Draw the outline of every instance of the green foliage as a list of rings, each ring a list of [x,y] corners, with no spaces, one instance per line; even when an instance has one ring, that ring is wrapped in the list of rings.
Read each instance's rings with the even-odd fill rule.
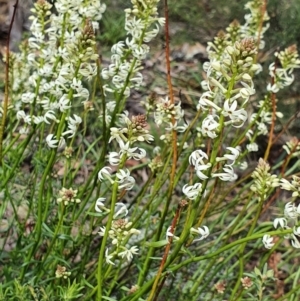
[[[178,83],[194,79],[201,94],[190,86],[175,101],[171,83],[175,76],[167,71],[167,81],[158,75],[151,85],[163,95],[152,93],[143,85],[148,69],[158,63],[147,60],[153,55],[157,60],[162,56],[151,52],[149,47],[165,23],[158,13],[158,0],[132,1],[132,8],[125,7],[125,13],[116,17],[112,2],[108,8],[96,1],[77,1],[55,0],[56,8],[44,1],[37,1],[33,10],[31,36],[20,45],[20,53],[9,53],[9,78],[5,81],[8,93],[2,102],[0,136],[0,281],[0,300],[81,300],[133,301],[138,300],[245,300],[300,299],[298,259],[300,228],[300,209],[296,202],[300,195],[299,160],[300,144],[298,139],[289,137],[279,120],[283,117],[277,106],[278,95],[293,83],[293,70],[300,67],[297,47],[290,46],[275,53],[269,66],[260,64],[261,52],[269,46],[267,33],[269,17],[262,0],[254,0],[247,3],[247,19],[243,21],[241,11],[245,3],[235,2],[230,10],[225,1],[197,2],[178,1],[170,4],[170,17],[189,24],[182,32],[190,39],[189,32],[209,35],[225,26],[207,46],[208,57],[201,71],[188,65],[185,69],[186,75],[176,79]],[[271,78],[267,81],[256,77],[263,67]],[[103,46],[112,46],[110,61],[101,51]],[[274,148],[281,132],[285,133],[287,142]],[[138,105],[143,114],[135,114],[131,104]],[[236,15],[239,20],[223,26]],[[260,94],[256,90],[255,78],[259,81]],[[164,54],[170,58],[169,48],[165,46]],[[172,62],[171,68],[179,67],[179,62]],[[169,68],[169,62],[159,59]],[[183,96],[188,100],[183,107]],[[220,23],[213,21],[218,15]],[[145,98],[139,95],[145,90]]]

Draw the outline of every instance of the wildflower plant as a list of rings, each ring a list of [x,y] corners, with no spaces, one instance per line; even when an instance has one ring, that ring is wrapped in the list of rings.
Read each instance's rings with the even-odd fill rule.
[[[1,269],[1,293],[8,301],[17,296],[26,300],[145,300],[170,299],[188,300],[249,300],[270,300],[276,293],[282,301],[293,295],[294,300],[299,298],[298,277],[296,252],[300,245],[299,205],[300,183],[298,172],[299,140],[294,136],[284,145],[278,158],[272,158],[272,147],[278,138],[275,128],[276,121],[284,116],[277,109],[277,93],[294,82],[294,70],[300,66],[296,45],[277,51],[269,68],[270,79],[260,100],[257,96],[256,77],[262,70],[258,53],[267,46],[263,39],[269,26],[265,0],[250,0],[245,7],[250,10],[243,25],[235,20],[224,31],[220,31],[207,48],[209,61],[203,64],[202,94],[196,102],[196,111],[188,114],[181,101],[175,101],[171,75],[168,9],[166,0],[165,17],[160,13],[158,0],[132,0],[132,7],[124,9],[126,37],[112,46],[109,62],[102,59],[101,48],[96,37],[101,34],[99,23],[107,7],[102,1],[70,0],[56,0],[54,5],[44,0],[37,0],[32,10],[30,37],[21,43],[19,52],[13,53],[7,49],[5,95],[0,112],[0,187],[0,237],[1,261],[5,268]],[[147,98],[139,100],[144,112],[136,116],[126,104],[135,90],[143,88],[144,60],[151,56],[150,45],[163,27],[165,31],[167,82],[166,93],[155,97],[149,92]],[[291,267],[283,290],[277,291],[276,284],[287,263]],[[261,138],[267,142],[264,150],[261,144]]]

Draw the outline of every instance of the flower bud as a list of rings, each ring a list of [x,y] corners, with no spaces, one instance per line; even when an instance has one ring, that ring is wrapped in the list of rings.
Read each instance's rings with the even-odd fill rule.
[[[242,75],[242,79],[245,81],[251,81],[252,80],[251,76],[247,73],[246,73]]]
[[[211,63],[212,68],[216,70],[216,71],[220,71],[221,70],[221,66],[220,62],[216,61],[215,61]]]
[[[226,46],[226,51],[227,51],[230,56],[231,54],[231,56],[235,54],[235,50],[232,46],[228,46],[227,48]]]
[[[223,62],[224,65],[228,66],[228,67],[232,65],[232,61],[229,59],[224,59]]]

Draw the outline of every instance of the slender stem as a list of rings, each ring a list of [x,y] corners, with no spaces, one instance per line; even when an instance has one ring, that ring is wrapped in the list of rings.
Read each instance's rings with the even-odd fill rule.
[[[9,70],[10,66],[9,65],[10,61],[9,57],[10,47],[10,37],[15,18],[16,12],[18,6],[19,0],[16,0],[15,4],[12,6],[14,7],[11,21],[9,26],[8,35],[6,46],[6,57],[5,78],[5,91],[4,96],[3,107],[2,118],[0,126],[0,166],[4,165],[3,164],[3,153],[2,155],[3,148],[3,144],[4,130],[6,122],[8,106],[9,83]]]
[[[103,290],[103,286],[104,276],[103,272],[104,260],[104,256],[106,244],[111,226],[113,219],[115,207],[117,200],[118,183],[116,181],[113,186],[112,197],[110,212],[106,226],[106,230],[103,237],[99,254],[97,272],[97,281],[98,279],[97,288],[97,301],[101,301],[102,300]]]
[[[182,267],[194,262],[202,261],[208,259],[213,258],[228,250],[229,250],[244,243],[262,238],[263,236],[267,234],[272,236],[276,235],[280,235],[280,236],[292,233],[293,229],[287,229],[283,230],[279,230],[267,232],[264,231],[261,233],[254,234],[248,237],[245,237],[235,241],[220,248],[216,251],[205,255],[193,257],[179,263],[179,264],[169,267],[168,263],[165,265],[163,273],[162,272],[161,277],[164,277],[166,273],[172,272],[176,272],[176,271],[181,269]],[[142,296],[149,291],[152,286],[154,282],[155,278],[152,278],[139,290],[133,295],[131,295],[120,300],[121,301],[136,301]],[[168,267],[168,271],[164,271],[167,269]],[[168,259],[167,263],[170,261]]]
[[[173,236],[169,236],[168,239],[168,243],[166,246],[162,260],[158,271],[156,275],[154,283],[152,287],[152,289],[148,298],[147,301],[151,301],[153,300],[155,296],[156,290],[158,284],[168,256],[171,246],[171,244],[173,240]],[[174,216],[170,230],[170,233],[174,233],[177,222],[178,222],[182,206],[178,205],[175,216]]]

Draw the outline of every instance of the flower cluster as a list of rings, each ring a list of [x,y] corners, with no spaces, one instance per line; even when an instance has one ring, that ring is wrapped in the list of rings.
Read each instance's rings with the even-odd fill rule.
[[[272,175],[269,173],[270,169],[270,166],[261,158],[260,157],[258,164],[258,165],[255,170],[252,174],[252,178],[254,178],[254,182],[250,188],[251,190],[259,195],[260,199],[260,201],[264,201],[269,195],[274,188],[279,186],[280,185],[278,177],[276,175]]]
[[[31,19],[31,37],[21,45],[20,52],[14,55],[15,59],[10,69],[13,77],[12,95],[15,100],[14,105],[17,120],[23,122],[23,127],[19,128],[21,133],[27,133],[31,128],[44,124],[46,131],[51,131],[47,137],[46,142],[51,149],[63,144],[58,142],[63,138],[68,139],[74,137],[82,118],[74,113],[72,118],[70,112],[73,108],[75,102],[81,101],[85,103],[89,98],[89,91],[84,86],[84,79],[89,80],[96,76],[97,70],[96,62],[98,55],[95,51],[95,36],[94,32],[98,27],[98,23],[106,7],[98,1],[89,1],[79,0],[75,1],[67,0],[55,0],[56,15],[53,11],[52,5],[44,0],[39,0],[33,6]]]
[[[159,26],[164,25],[164,19],[158,17],[157,10],[157,6],[158,0],[151,0],[140,3],[137,1],[132,1],[133,5],[133,9],[126,9],[125,29],[128,36],[125,41],[121,41],[112,46],[111,64],[102,70],[102,78],[110,82],[104,86],[105,93],[106,92],[118,93],[120,98],[127,97],[130,95],[130,89],[138,87],[142,84],[143,80],[142,74],[140,73],[142,60],[145,59],[149,51],[149,47],[146,43],[150,42],[159,32]]]
[[[132,147],[135,142],[142,141],[150,142],[154,139],[145,128],[147,125],[146,121],[146,117],[143,115],[134,116],[130,119],[127,112],[120,115],[120,120],[121,128],[113,127],[110,129],[111,133],[109,141],[111,143],[114,139],[118,144],[120,151],[118,152],[110,152],[107,157],[110,164],[116,166],[123,166],[127,160],[132,159],[137,161],[141,160],[146,156],[146,152],[144,149],[137,147]],[[131,190],[135,184],[135,180],[130,174],[129,170],[120,168],[113,179],[110,173],[111,169],[110,167],[104,167],[99,171],[98,175],[99,181],[104,181],[104,179],[108,179],[111,184],[118,183],[118,188],[120,189]]]
[[[272,98],[272,93],[277,93],[277,92],[285,87],[290,85],[294,81],[294,77],[292,73],[294,69],[300,67],[300,58],[299,60],[297,49],[295,45],[294,45],[280,52],[276,52],[275,55],[280,63],[281,66],[278,66],[278,63],[273,62],[269,67],[271,79],[271,83],[267,84],[267,91],[272,92],[265,95],[264,99],[259,101],[257,105],[258,111],[257,113],[253,113],[250,118],[251,123],[256,126],[256,131],[248,130],[247,136],[250,140],[247,146],[249,152],[252,151],[257,151],[258,147],[254,141],[260,135],[266,135],[269,133],[268,126],[274,122],[273,118],[280,118],[284,117],[282,113],[277,111],[275,112],[275,116],[273,117],[274,106],[278,100],[276,98]]]
[[[183,132],[186,130],[187,126],[186,124],[182,122],[183,116],[184,116],[184,112],[181,107],[181,103],[180,102],[176,104],[172,104],[170,100],[169,100],[167,96],[166,98],[161,98],[157,101],[156,105],[156,109],[154,113],[154,115],[155,123],[159,126],[163,124],[163,123],[166,124],[165,130],[170,134],[163,135],[159,138],[162,140],[169,140],[171,136],[171,131]]]
[[[285,235],[285,238],[290,240],[293,247],[299,249],[300,247],[300,227],[296,224],[298,224],[298,219],[300,216],[300,208],[299,206],[295,206],[294,204],[290,202],[286,204],[284,212],[284,217],[277,218],[275,219],[273,224],[275,229],[279,228],[284,229],[293,229],[291,234],[289,234]],[[265,248],[270,249],[275,245],[273,238],[269,235],[267,233],[263,238],[263,243],[265,247]],[[290,222],[291,226],[288,225]]]
[[[285,238],[290,239],[291,243],[294,248],[300,248],[300,228],[298,224],[298,221],[300,217],[300,205],[296,205],[292,202],[288,202],[285,206],[284,213],[284,217],[280,217],[275,219],[273,224],[275,229],[279,228],[284,229],[293,229],[292,233],[285,236]],[[291,182],[285,179],[280,179],[280,185],[281,189],[293,192],[292,197],[296,198],[300,196],[300,178],[294,175]],[[265,235],[263,238],[263,242],[266,248],[272,248],[274,244],[273,239],[270,235]]]
[[[77,190],[73,190],[72,188],[66,189],[67,188],[62,188],[59,192],[59,196],[61,196],[57,199],[57,203],[63,203],[65,206],[69,204],[70,203],[79,203],[81,202],[80,199],[76,198],[77,194]]]
[[[205,116],[200,125],[197,129],[203,139],[207,137],[213,140],[218,140],[224,129],[230,127],[239,128],[243,126],[249,117],[245,108],[251,95],[255,93],[254,85],[252,79],[252,74],[259,69],[259,65],[254,62],[254,58],[257,52],[255,41],[251,38],[245,38],[241,40],[236,40],[233,44],[230,44],[229,36],[233,35],[238,39],[239,34],[239,24],[235,21],[226,29],[230,32],[219,34],[214,43],[209,44],[208,49],[210,62],[204,64],[204,68],[207,74],[207,79],[202,84],[203,88],[208,90],[201,95],[197,108],[204,111]],[[224,181],[234,181],[237,177],[234,172],[232,166],[239,155],[240,150],[236,147],[231,147],[227,149],[232,153],[233,159],[231,163],[226,163],[222,171],[214,174],[214,176],[219,178]],[[219,160],[221,161],[225,159],[216,158],[216,162],[210,162],[214,165]],[[222,47],[223,51],[219,52]]]
[[[265,43],[263,39],[264,33],[268,30],[270,23],[266,23],[263,27],[260,22],[265,22],[269,20],[270,19],[266,10],[265,4],[265,0],[252,0],[254,1],[250,1],[245,4],[245,8],[250,10],[250,13],[245,15],[245,23],[241,28],[242,36],[245,37],[252,37],[260,41],[259,48],[259,49],[263,49],[265,45]]]
[[[57,265],[57,268],[55,273],[55,277],[58,278],[62,278],[67,279],[71,274],[71,272],[67,272],[67,268],[63,266]]]
[[[285,190],[292,191],[293,191],[292,196],[293,197],[299,197],[300,195],[300,178],[294,175],[292,176],[292,180],[291,182],[287,181],[289,180],[283,179],[280,180],[281,188]]]
[[[295,68],[300,68],[300,61],[296,45],[292,45],[284,50],[285,51],[276,52],[275,55],[278,59],[280,61],[281,67],[276,66],[273,62],[269,67],[270,75],[274,81],[272,83],[268,84],[267,89],[272,92],[275,93],[287,86],[291,85],[294,80],[294,77],[292,73]]]
[[[140,234],[140,231],[131,227],[133,224],[126,219],[118,219],[113,221],[111,228],[108,232],[109,237],[114,248],[113,252],[109,253],[109,249],[107,248],[105,253],[106,261],[109,265],[110,264],[114,265],[113,259],[117,256],[122,258],[126,258],[128,262],[134,257],[132,256],[138,254],[138,248],[135,246],[129,247],[131,248],[125,246],[128,241],[132,235],[136,235]],[[104,236],[106,231],[107,231],[106,227],[100,227],[99,235]]]
[[[143,141],[150,142],[154,139],[146,129],[147,124],[145,115],[132,116],[130,119],[127,112],[121,114],[118,123],[120,127],[114,127],[110,128],[111,133],[109,143],[116,141],[120,150],[117,152],[113,151],[109,153],[107,157],[110,165],[117,166],[117,171],[114,176],[111,174],[112,168],[108,166],[102,168],[98,174],[98,178],[101,182],[108,180],[111,185],[117,185],[118,189],[123,191],[130,190],[135,186],[135,179],[130,175],[130,171],[126,168],[124,166],[127,160],[142,160],[146,155],[146,151],[139,147],[133,147],[134,143]],[[114,249],[112,253],[109,253],[109,248],[106,249],[105,257],[107,263],[114,264],[113,259],[117,256],[122,258],[126,257],[128,261],[132,259],[133,255],[138,253],[138,248],[135,246],[128,248],[125,246],[131,235],[140,233],[135,229],[131,229],[131,223],[124,219],[115,219],[122,215],[126,216],[128,212],[124,204],[117,202],[113,214],[114,219],[110,228],[101,227],[100,235],[104,236],[106,229],[111,239]],[[110,212],[112,211],[104,206],[104,198],[99,198],[96,203],[95,208],[97,212]]]
[[[197,129],[201,137],[207,137],[213,140],[218,139],[222,133],[224,128],[231,126],[237,128],[243,127],[248,118],[246,107],[250,97],[255,93],[254,85],[252,79],[253,75],[261,71],[262,67],[256,63],[257,46],[258,42],[260,49],[264,47],[263,34],[268,28],[268,24],[262,27],[262,22],[267,21],[269,18],[262,0],[253,0],[246,3],[246,8],[250,9],[250,13],[245,16],[246,21],[244,25],[240,25],[238,21],[234,21],[227,27],[226,32],[220,31],[213,42],[208,43],[207,51],[210,61],[204,64],[204,70],[207,74],[207,79],[201,83],[204,90],[207,90],[202,95],[198,104],[198,108],[204,111],[206,115]],[[262,119],[257,121],[257,115],[252,115],[251,119],[257,126],[259,134],[267,134],[266,119],[270,123],[272,120],[270,113],[266,111]],[[249,129],[247,136],[250,141],[246,147],[248,152],[257,151],[258,147],[255,141],[257,133]]]
[[[286,145],[283,145],[283,148],[287,153],[289,155],[292,153],[293,158],[294,157],[299,156],[300,152],[300,142],[298,138],[297,137],[293,137],[291,140],[286,143]]]

